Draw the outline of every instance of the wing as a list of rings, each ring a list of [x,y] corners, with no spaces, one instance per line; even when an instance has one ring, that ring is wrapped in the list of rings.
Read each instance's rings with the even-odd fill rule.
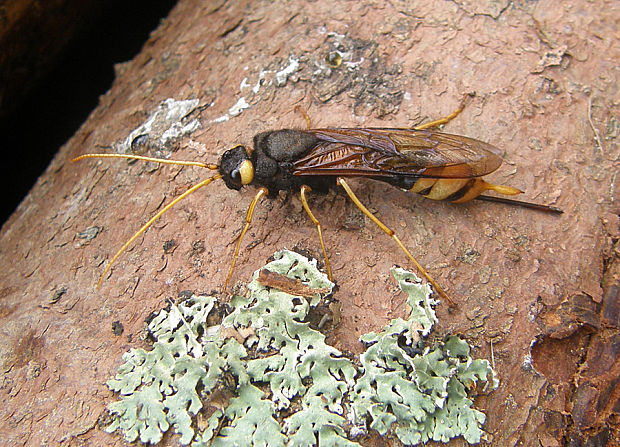
[[[497,148],[484,142],[467,137],[426,130],[421,130],[390,128],[361,128],[359,129],[321,129],[309,130],[320,142],[301,158],[293,163],[293,174],[298,176],[317,175],[370,176],[410,176],[436,178],[466,178],[479,177],[494,171],[500,166],[502,161]]]

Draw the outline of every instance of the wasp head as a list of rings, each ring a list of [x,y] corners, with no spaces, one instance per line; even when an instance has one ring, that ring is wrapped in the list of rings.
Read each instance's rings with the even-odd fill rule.
[[[228,188],[238,190],[243,186],[250,184],[254,179],[254,167],[245,147],[241,145],[233,147],[222,154],[219,165],[219,171]]]

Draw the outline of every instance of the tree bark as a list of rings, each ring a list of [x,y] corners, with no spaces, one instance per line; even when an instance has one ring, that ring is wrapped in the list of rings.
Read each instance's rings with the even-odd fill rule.
[[[618,439],[610,422],[617,416],[618,336],[618,126],[618,5],[614,2],[565,2],[551,0],[534,3],[485,2],[205,2],[181,0],[132,62],[119,67],[116,82],[74,137],[66,144],[0,233],[0,320],[4,405],[0,410],[0,431],[7,444],[58,444],[66,440],[103,445],[122,441],[97,429],[95,424],[112,397],[105,385],[128,348],[140,345],[144,319],[184,289],[222,294],[236,239],[255,190],[232,191],[217,181],[178,204],[143,235],[118,260],[98,291],[93,285],[117,249],[164,204],[210,174],[207,170],[105,160],[70,163],[71,158],[85,153],[117,150],[133,142],[149,155],[216,163],[221,152],[239,143],[251,147],[254,134],[275,128],[306,127],[296,105],[307,111],[314,127],[408,127],[452,113],[465,93],[477,92],[461,115],[446,126],[445,131],[484,140],[504,149],[505,163],[489,179],[525,190],[525,200],[559,206],[565,213],[560,216],[478,201],[459,206],[428,201],[382,184],[361,180],[350,181],[359,198],[391,228],[459,305],[454,311],[440,304],[438,336],[457,332],[477,348],[476,357],[492,358],[501,380],[500,389],[475,401],[489,415],[485,429],[492,445],[565,445],[577,439]],[[343,311],[334,339],[338,349],[360,352],[359,336],[402,314],[404,302],[387,270],[394,263],[411,268],[400,249],[340,194],[313,195],[310,205],[323,227]],[[232,278],[243,282],[278,249],[296,246],[322,258],[315,227],[307,218],[296,193],[259,204]],[[162,143],[158,129],[150,129],[143,139],[127,138],[170,97],[175,101],[197,99],[199,104],[182,123],[201,123],[183,136]]]

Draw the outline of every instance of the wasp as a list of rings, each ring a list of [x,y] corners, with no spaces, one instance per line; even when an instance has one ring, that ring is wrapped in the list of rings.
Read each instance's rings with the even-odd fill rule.
[[[279,191],[299,191],[301,202],[306,213],[316,227],[329,279],[333,277],[320,223],[310,209],[306,196],[312,190],[323,194],[333,187],[341,187],[353,203],[386,234],[390,236],[437,292],[451,303],[451,299],[408,250],[395,233],[364,206],[347,182],[348,178],[363,177],[419,194],[429,199],[463,203],[476,198],[518,205],[561,214],[559,208],[493,196],[482,196],[486,190],[509,196],[523,193],[519,189],[487,182],[482,177],[498,169],[502,162],[499,150],[490,144],[464,136],[447,134],[433,129],[448,122],[460,113],[464,106],[464,100],[458,109],[447,117],[412,128],[336,128],[310,129],[310,120],[303,111],[308,125],[308,130],[287,129],[273,130],[260,133],[253,138],[253,150],[239,144],[222,154],[218,164],[160,159],[128,154],[85,154],[72,160],[77,161],[86,158],[127,158],[161,163],[203,167],[218,172],[174,199],[138,230],[115,254],[99,279],[98,288],[118,257],[165,212],[185,197],[216,180],[222,179],[228,188],[235,190],[251,185],[257,186],[258,190],[247,211],[245,224],[238,238],[226,283],[230,280],[239,252],[242,240],[249,228],[258,202],[265,196],[276,196]]]

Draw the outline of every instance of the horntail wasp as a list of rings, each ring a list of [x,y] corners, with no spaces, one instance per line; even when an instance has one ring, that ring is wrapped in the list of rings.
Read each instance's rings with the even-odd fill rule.
[[[481,177],[498,169],[502,162],[498,149],[482,141],[462,136],[448,134],[428,129],[443,125],[458,115],[465,105],[467,95],[457,110],[449,116],[412,128],[338,128],[310,129],[309,117],[302,111],[308,124],[308,130],[282,129],[259,133],[254,138],[254,150],[249,150],[244,146],[238,145],[224,152],[218,165],[196,162],[167,160],[126,154],[86,154],[73,159],[73,162],[87,158],[116,158],[135,159],[160,163],[202,167],[219,173],[195,185],[169,203],[137,231],[115,254],[98,280],[98,288],[118,257],[167,210],[192,193],[216,180],[222,179],[228,188],[238,190],[247,185],[255,185],[259,188],[247,211],[245,224],[238,238],[225,286],[230,281],[243,238],[250,226],[255,208],[263,196],[276,196],[279,191],[299,191],[303,208],[317,229],[329,280],[333,278],[323,238],[321,225],[309,208],[305,194],[312,190],[323,193],[336,185],[342,187],[353,203],[384,232],[393,239],[419,271],[449,303],[454,304],[446,293],[418,262],[393,231],[369,211],[360,201],[345,179],[352,177],[364,177],[383,182],[405,190],[414,192],[433,200],[445,200],[460,204],[475,199],[506,203],[554,213],[563,213],[555,207],[481,194],[488,190],[510,196],[523,193],[516,188],[488,183]]]

